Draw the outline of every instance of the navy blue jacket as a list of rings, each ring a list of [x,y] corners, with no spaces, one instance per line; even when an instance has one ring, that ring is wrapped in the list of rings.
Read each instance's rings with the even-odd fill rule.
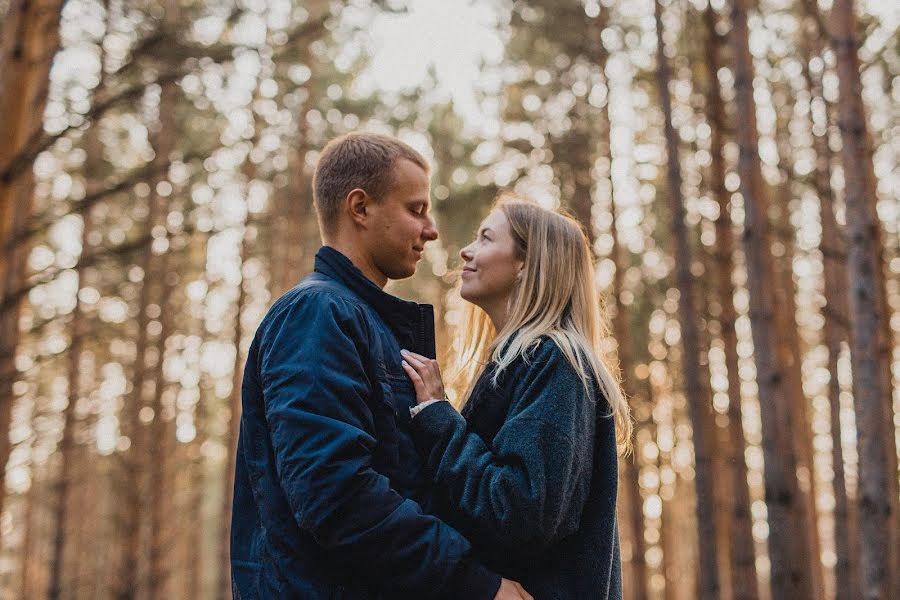
[[[263,320],[250,347],[242,385],[242,412],[235,479],[231,540],[233,597],[245,599],[378,599],[427,598],[492,599],[500,584],[500,577],[472,558],[471,545],[460,533],[428,513],[431,503],[430,485],[411,438],[409,409],[415,402],[414,389],[400,366],[401,347],[434,357],[433,308],[401,300],[382,291],[338,251],[324,246],[316,255],[315,272],[277,301]]]
[[[472,540],[477,556],[504,576],[518,581],[538,600],[622,599],[621,572],[616,517],[617,473],[618,465],[614,424],[604,397],[597,386],[587,394],[578,375],[555,342],[545,336],[525,359],[518,357],[501,375],[496,387],[490,382],[495,370],[493,362],[479,378],[461,415],[445,401],[427,406],[413,420],[414,437],[436,485],[437,513]]]

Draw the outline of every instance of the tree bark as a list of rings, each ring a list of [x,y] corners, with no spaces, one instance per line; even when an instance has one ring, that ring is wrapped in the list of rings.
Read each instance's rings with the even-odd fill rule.
[[[153,389],[151,402],[152,420],[149,424],[148,454],[143,458],[148,480],[149,552],[145,586],[149,600],[169,597],[170,570],[168,528],[172,515],[170,479],[175,437],[171,422],[166,418],[163,400],[166,385],[163,368],[167,339],[173,327],[173,316],[179,311],[173,300],[173,292],[178,283],[178,273],[169,269],[172,252],[172,237],[167,226],[168,203],[159,190],[159,184],[167,180],[165,169],[161,171],[159,179],[151,181],[151,203],[160,205],[160,220],[156,231],[150,230],[155,239],[150,248],[150,271],[145,273],[144,286],[151,285],[158,329],[155,339],[155,361],[150,372]],[[176,148],[176,136],[180,125],[176,118],[179,92],[175,82],[162,85],[159,103],[159,129],[152,141],[154,150],[154,162],[166,164]],[[166,0],[164,22],[170,28],[174,29],[180,12],[177,0]],[[165,246],[158,256],[153,245],[164,240]],[[169,194],[173,195],[178,192],[173,189]],[[152,272],[151,279],[145,277]]]
[[[94,227],[93,212],[90,207],[83,212],[82,225],[81,255],[75,269],[78,283],[75,304],[72,314],[70,332],[70,344],[67,354],[68,402],[64,412],[64,425],[59,450],[60,462],[54,522],[56,529],[50,562],[51,576],[48,597],[52,600],[60,599],[62,592],[62,573],[67,541],[66,537],[70,516],[69,509],[71,490],[71,455],[74,450],[75,408],[82,391],[82,384],[80,360],[87,331],[83,306],[79,292],[83,286],[85,266],[82,259],[86,254]],[[84,165],[85,191],[91,194],[103,186],[100,177],[100,166],[103,159],[103,147],[99,133],[99,121],[93,121],[84,137],[85,160]],[[99,46],[100,75],[97,89],[102,89],[104,80],[104,50],[102,42]]]
[[[622,479],[628,505],[628,521],[623,525],[632,544],[632,557],[629,563],[631,571],[631,600],[646,600],[648,596],[644,536],[643,501],[640,488],[637,449],[634,455],[624,457],[619,461],[623,468]],[[634,362],[632,354],[632,342],[626,315],[621,299],[625,266],[616,221],[616,209],[614,197],[610,197],[611,222],[610,231],[613,241],[611,256],[615,266],[611,299],[614,307],[613,329],[615,336],[620,370],[623,375],[623,387],[632,405],[637,401],[628,379],[634,376]],[[608,115],[608,103],[603,112]],[[609,129],[609,122],[607,116],[607,136]]]
[[[255,227],[248,224],[249,214],[241,236],[240,253],[240,268],[242,272],[238,286],[233,342],[235,349],[235,356],[232,373],[232,388],[229,400],[229,413],[226,443],[226,463],[224,476],[223,505],[220,523],[219,536],[220,551],[219,556],[219,575],[218,588],[223,598],[231,594],[230,537],[237,449],[239,438],[242,407],[242,382],[244,359],[242,351],[244,332],[242,320],[243,309],[247,299],[247,283],[243,276],[243,266],[249,258],[251,227],[255,233]],[[256,168],[249,155],[243,166],[245,182],[249,187],[256,177]],[[255,127],[252,147],[256,145],[264,123],[258,114],[254,112]]]
[[[156,462],[163,457],[151,456],[150,448],[155,442],[141,416],[144,407],[154,411],[149,423],[161,418],[158,410],[146,403],[147,397],[155,404],[159,382],[153,382],[152,348],[158,351],[156,360],[161,361],[164,348],[158,334],[151,338],[148,327],[161,316],[165,293],[165,265],[163,261],[168,248],[157,254],[154,248],[155,243],[169,235],[165,227],[168,200],[158,193],[155,180],[148,201],[147,229],[152,240],[144,249],[140,264],[143,274],[137,320],[136,354],[132,377],[133,387],[123,420],[123,430],[132,443],[126,452],[122,494],[124,556],[118,582],[119,590],[117,596],[120,600],[135,598],[145,589],[146,578],[140,576],[142,536],[147,509],[152,509],[146,499],[151,491],[149,477],[159,466]],[[159,111],[162,123],[158,134],[153,141],[154,161],[166,161],[173,147],[174,122],[170,120],[174,112],[175,86],[171,84],[162,88]],[[148,383],[155,383],[152,396],[144,391]],[[153,524],[150,523],[149,535],[154,536]],[[152,563],[143,571],[152,570]]]
[[[728,399],[727,464],[729,468],[731,526],[730,547],[732,594],[734,600],[758,600],[758,589],[749,490],[745,457],[745,441],[743,425],[741,389],[738,365],[737,340],[735,325],[737,318],[734,302],[734,286],[732,282],[734,247],[733,224],[731,218],[730,196],[725,185],[724,132],[726,128],[724,108],[717,76],[719,68],[722,41],[716,30],[717,15],[709,3],[704,14],[708,83],[706,91],[707,118],[710,126],[710,188],[720,210],[715,222],[716,240],[713,273],[721,307],[719,319],[728,380]]]
[[[841,343],[847,339],[846,239],[844,230],[837,223],[834,206],[835,200],[831,184],[831,152],[828,142],[828,132],[831,120],[832,108],[824,95],[821,75],[814,75],[810,65],[812,57],[822,57],[824,32],[819,28],[820,17],[813,0],[804,0],[804,38],[801,44],[803,74],[811,99],[810,121],[815,155],[815,166],[812,182],[820,204],[821,239],[820,248],[823,259],[824,290],[826,303],[822,310],[824,321],[824,339],[828,352],[827,368],[829,375],[828,391],[832,444],[832,461],[834,506],[833,510],[836,563],[834,569],[836,581],[836,600],[849,600],[858,596],[859,592],[857,561],[852,558],[849,517],[850,510],[845,478],[840,419],[840,385],[837,374]],[[821,104],[820,119],[816,118],[815,103]]]
[[[712,600],[718,598],[720,590],[713,486],[712,482],[711,429],[711,404],[706,388],[701,381],[699,334],[695,311],[693,280],[691,272],[692,261],[685,221],[686,213],[681,191],[682,180],[678,149],[678,138],[672,123],[672,103],[668,85],[671,78],[663,40],[661,0],[655,0],[655,13],[657,44],[657,66],[658,84],[664,118],[667,155],[667,188],[669,199],[671,226],[675,253],[676,285],[680,293],[678,306],[683,350],[683,371],[686,395],[691,417],[696,468],[696,514],[699,539],[700,598]]]
[[[813,598],[824,597],[824,577],[817,523],[816,491],[817,485],[814,471],[812,439],[808,400],[803,390],[802,373],[802,353],[796,319],[796,288],[793,276],[793,263],[795,251],[794,234],[791,222],[792,187],[791,146],[788,130],[794,103],[789,90],[784,103],[776,108],[776,140],[779,156],[778,166],[782,176],[772,217],[773,227],[781,252],[773,262],[776,271],[775,294],[775,307],[782,334],[780,340],[779,359],[785,369],[787,385],[792,399],[790,406],[790,427],[798,472],[805,484],[799,487],[801,501],[798,505],[798,527],[803,529],[805,542],[802,547],[810,570]]]
[[[883,326],[886,307],[884,302],[881,258],[880,229],[875,210],[875,181],[861,88],[856,30],[857,23],[852,0],[836,0],[833,4],[830,23],[832,48],[835,54],[839,81],[839,124],[841,132],[848,238],[848,299],[854,396],[857,421],[859,468],[859,524],[861,579],[863,598],[867,600],[888,599],[896,588],[892,579],[895,517],[892,513],[896,502],[890,495],[896,488],[897,468],[890,469],[891,463],[896,462],[894,435],[886,435],[885,416],[892,416],[890,379],[884,375],[879,331]]]
[[[42,129],[44,108],[47,100],[50,67],[59,46],[59,21],[63,0],[12,0],[3,19],[2,40],[0,44],[0,113],[4,120],[4,133],[0,137],[0,173],[13,162],[29,138]],[[13,397],[12,386],[16,371],[14,361],[18,342],[19,302],[7,303],[7,297],[23,283],[28,249],[22,244],[13,246],[0,253],[0,325],[0,466],[5,469],[10,454],[9,432]],[[25,227],[31,213],[34,177],[30,168],[13,177],[0,178],[0,239],[5,240],[15,236]],[[5,487],[0,485],[0,512],[3,507]]]
[[[765,469],[765,496],[768,509],[768,543],[771,567],[770,583],[773,600],[792,600],[811,596],[808,566],[795,558],[802,553],[795,519],[798,494],[796,467],[791,449],[791,434],[786,425],[789,421],[789,397],[782,366],[777,359],[781,334],[773,301],[773,287],[774,275],[768,226],[768,204],[759,161],[755,101],[753,97],[753,60],[750,52],[747,19],[748,0],[733,0],[731,15],[732,26],[731,41],[734,63],[735,89],[738,119],[737,128],[739,160],[740,189],[745,209],[744,244],[747,267],[750,313],[762,423],[762,440]]]

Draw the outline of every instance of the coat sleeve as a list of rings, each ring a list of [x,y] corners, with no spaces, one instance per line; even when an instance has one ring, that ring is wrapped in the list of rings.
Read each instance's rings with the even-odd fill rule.
[[[471,527],[475,535],[502,550],[519,555],[536,554],[577,530],[590,487],[595,423],[593,402],[585,393],[580,379],[559,351],[548,353],[523,368],[524,377],[511,388],[514,395],[505,422],[490,445],[468,428],[465,419],[447,403],[436,403],[423,410],[413,421],[414,438],[440,490],[449,495],[449,503],[461,518],[464,533]]]
[[[354,572],[384,589],[425,596],[435,593],[448,598],[493,598],[501,578],[472,559],[470,545],[462,535],[391,489],[388,479],[373,469],[371,456],[377,442],[370,407],[374,393],[364,363],[367,334],[360,308],[326,294],[312,294],[293,301],[272,316],[262,335],[258,358],[267,422],[275,456],[277,476],[299,527],[311,534],[318,543]]]

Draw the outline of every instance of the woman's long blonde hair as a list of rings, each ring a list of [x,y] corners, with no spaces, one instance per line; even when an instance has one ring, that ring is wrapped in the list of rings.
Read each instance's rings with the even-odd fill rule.
[[[593,381],[597,382],[610,407],[615,426],[618,446],[625,453],[629,452],[632,427],[629,409],[620,385],[617,362],[603,350],[603,343],[610,330],[594,280],[594,265],[589,242],[578,222],[568,216],[504,194],[495,205],[507,218],[515,244],[517,257],[524,262],[521,278],[511,298],[507,319],[502,331],[496,332],[487,314],[474,304],[466,303],[460,340],[456,357],[456,389],[466,389],[461,405],[465,403],[477,379],[489,363],[495,363],[494,384],[503,371],[520,355],[528,361],[528,351],[537,345],[541,336],[547,336],[555,342],[576,371],[589,394],[593,395]]]

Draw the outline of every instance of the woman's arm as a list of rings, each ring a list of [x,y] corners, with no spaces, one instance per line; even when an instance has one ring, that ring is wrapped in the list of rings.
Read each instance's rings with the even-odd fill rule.
[[[438,486],[449,493],[449,503],[477,528],[477,534],[511,551],[530,554],[544,549],[575,531],[579,526],[582,509],[590,489],[596,409],[573,368],[552,342],[544,341],[533,360],[517,369],[518,380],[511,388],[513,395],[506,420],[490,446],[466,427],[466,420],[446,402],[437,402],[422,410],[412,421],[413,436]],[[415,359],[409,362],[419,375],[423,390],[430,387],[433,395],[435,385],[424,382],[435,372]]]

